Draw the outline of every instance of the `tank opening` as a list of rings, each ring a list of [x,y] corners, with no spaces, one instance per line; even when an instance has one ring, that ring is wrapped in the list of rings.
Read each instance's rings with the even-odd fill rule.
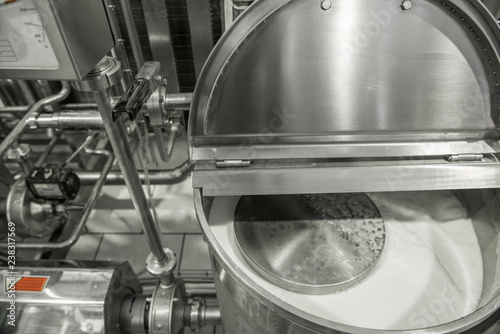
[[[274,303],[288,307],[307,319],[323,319],[332,323],[378,330],[406,330],[427,328],[454,323],[497,300],[499,282],[499,229],[498,190],[472,190],[441,191],[389,192],[351,195],[314,195],[232,196],[216,198],[211,206],[209,217],[210,229],[219,245],[249,282]],[[328,250],[331,245],[327,240],[338,240],[343,234],[334,234],[335,228],[319,234],[318,218],[331,215],[341,222],[352,214],[349,210],[339,210],[350,206],[334,204],[335,198],[339,201],[356,198],[364,204],[357,218],[370,216],[369,212],[378,212],[384,227],[384,239],[377,262],[344,289],[335,288],[331,293],[292,290],[281,267],[277,266],[273,275],[261,269],[286,262],[281,260],[289,256],[291,263],[305,256],[296,250],[305,243],[301,238],[309,238],[310,244],[324,240]],[[296,271],[296,286],[315,286],[302,273],[312,269],[300,262],[302,267],[289,267],[289,272]],[[291,221],[290,231],[280,238],[279,226]],[[249,258],[243,242],[256,245]],[[318,231],[316,236],[306,229],[309,224]],[[304,211],[315,218],[307,221]],[[282,247],[271,246],[282,241]],[[310,270],[310,280],[316,279]],[[334,262],[337,255],[330,255]],[[319,286],[326,281],[322,277]]]
[[[351,194],[327,194],[264,196],[242,196],[236,208],[234,223],[236,239],[241,252],[249,264],[266,279],[280,287],[294,292],[310,294],[325,294],[343,290],[355,284],[372,270],[383,251],[385,239],[385,227],[384,222],[376,206],[366,194],[360,193]]]

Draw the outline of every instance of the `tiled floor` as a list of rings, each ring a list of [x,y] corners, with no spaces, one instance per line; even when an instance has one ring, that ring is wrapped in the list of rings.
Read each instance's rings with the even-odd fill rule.
[[[130,198],[128,191],[125,186],[106,186],[101,193],[100,197],[86,225],[86,230],[75,246],[73,246],[67,256],[68,259],[83,260],[100,260],[129,261],[136,274],[141,278],[150,277],[144,263],[146,257],[150,252],[146,239]],[[191,179],[189,178],[180,184],[156,186],[152,187],[154,205],[164,247],[169,247],[176,253],[178,262],[177,274],[183,275],[196,273],[210,276],[211,270],[207,245],[203,240],[194,209],[193,202]],[[164,168],[171,168],[180,163],[188,156],[178,148],[171,162]],[[218,327],[206,327],[197,333],[206,334],[222,334],[222,329]],[[190,330],[186,328],[185,333],[190,334]]]

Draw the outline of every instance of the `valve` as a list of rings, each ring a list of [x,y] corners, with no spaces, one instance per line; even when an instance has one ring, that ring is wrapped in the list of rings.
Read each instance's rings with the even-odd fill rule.
[[[112,113],[113,121],[116,122],[122,113],[127,113],[131,121],[134,121],[143,106],[147,101],[163,79],[159,74],[160,68],[160,62],[146,62],[142,67],[129,88],[121,98],[114,108]]]

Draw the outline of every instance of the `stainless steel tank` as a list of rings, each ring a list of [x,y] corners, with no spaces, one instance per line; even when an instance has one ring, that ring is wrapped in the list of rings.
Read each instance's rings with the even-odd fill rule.
[[[193,180],[198,217],[210,250],[224,326],[227,333],[384,333],[383,329],[363,328],[326,319],[292,305],[254,281],[228,253],[216,236],[209,221],[214,203],[228,196],[260,196],[264,195],[432,191],[453,191],[467,211],[478,239],[484,267],[482,292],[477,310],[466,316],[448,323],[412,331],[426,333],[459,333],[479,325],[500,307],[499,216],[500,163],[497,158],[498,151],[500,98],[500,33],[496,20],[480,2],[460,0],[358,0],[275,0],[257,2],[230,28],[213,51],[199,79],[191,107],[189,140],[191,157],[196,163]]]

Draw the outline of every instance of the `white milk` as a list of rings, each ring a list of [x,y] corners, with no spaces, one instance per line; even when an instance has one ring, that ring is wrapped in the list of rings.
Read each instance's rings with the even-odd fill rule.
[[[214,201],[209,220],[212,230],[221,247],[250,278],[271,293],[295,307],[316,316],[349,325],[374,329],[395,330],[424,328],[449,322],[470,314],[477,308],[482,289],[483,275],[483,263],[476,235],[467,213],[457,198],[450,192],[437,192],[387,193],[369,194],[386,222],[386,240],[383,254],[373,271],[357,285],[349,290],[327,295],[309,295],[299,294],[282,289],[265,280],[252,269],[239,252],[234,235],[233,221],[234,213],[239,197],[221,197]]]

